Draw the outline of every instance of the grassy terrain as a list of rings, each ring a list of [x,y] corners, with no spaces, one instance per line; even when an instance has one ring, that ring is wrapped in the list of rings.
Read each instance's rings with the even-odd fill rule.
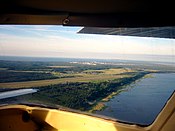
[[[119,74],[124,73],[133,72],[133,70],[119,69],[109,69],[105,70],[99,70],[104,73],[99,74],[89,73],[87,74],[83,72],[81,73],[69,74],[62,74],[63,76],[61,77],[65,76],[66,78],[53,79],[45,80],[30,81],[20,82],[14,82],[2,83],[0,84],[0,88],[17,88],[30,87],[45,86],[53,84],[56,84],[69,82],[85,82],[96,81],[100,81],[116,79],[120,78],[129,77],[130,75],[125,74],[121,75]],[[72,78],[67,78],[70,76],[72,76]],[[89,72],[88,70],[87,72]]]
[[[0,89],[2,90],[10,88],[34,88],[39,89],[37,93],[21,96],[16,99],[23,100],[30,102],[36,102],[47,103],[55,105],[60,105],[71,108],[91,112],[105,108],[104,102],[108,101],[115,95],[123,91],[126,86],[142,78],[152,78],[151,73],[159,73],[161,68],[161,72],[173,72],[174,68],[171,66],[155,66],[155,65],[139,63],[133,64],[116,65],[108,64],[103,64],[87,65],[79,63],[61,62],[48,62],[14,61],[0,61]]]
[[[104,103],[102,102],[98,102],[95,106],[91,107],[93,108],[88,111],[89,113],[93,113],[94,111],[98,111],[102,110],[106,107]]]
[[[50,73],[33,72],[25,71],[14,71],[4,70],[0,70],[0,83],[5,83],[19,81],[17,82],[26,81],[40,80],[51,79],[55,79],[60,77],[56,76],[55,76]]]
[[[127,85],[143,77],[143,76],[147,74],[143,72],[141,73],[136,73],[135,75],[111,80],[98,81],[94,82],[93,81],[89,82],[70,82],[51,85],[40,87],[32,87],[39,90],[40,91],[31,95],[27,95],[20,98],[23,100],[27,100],[26,101],[30,100],[30,102],[33,101],[37,101],[35,100],[41,101],[44,103],[50,103],[54,105],[61,105],[70,108],[86,111],[90,110],[90,112],[93,112],[93,110],[97,110],[103,108],[102,103],[100,105],[99,101],[101,101],[105,98],[107,97],[114,92],[116,92],[122,89],[123,89],[124,85]]]

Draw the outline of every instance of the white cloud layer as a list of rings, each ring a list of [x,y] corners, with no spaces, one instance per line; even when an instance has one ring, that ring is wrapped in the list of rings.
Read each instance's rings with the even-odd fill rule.
[[[80,34],[75,36],[75,33],[71,34],[74,32],[69,32],[72,36],[72,37],[61,36],[55,35],[56,30],[50,30],[51,33],[48,32],[47,35],[37,31],[46,31],[49,26],[46,28],[36,28],[30,29],[27,31],[33,31],[35,35],[39,34],[39,37],[24,36],[20,37],[20,35],[0,33],[0,55],[27,56],[60,57],[78,57],[83,58],[81,57],[92,58],[110,58],[114,59],[118,57],[119,54],[125,56],[125,54],[140,54],[161,55],[168,55],[175,56],[175,40],[166,39],[150,38],[125,37],[115,36],[92,35],[84,35]],[[18,29],[24,31],[24,29]],[[15,28],[14,26],[10,28]]]

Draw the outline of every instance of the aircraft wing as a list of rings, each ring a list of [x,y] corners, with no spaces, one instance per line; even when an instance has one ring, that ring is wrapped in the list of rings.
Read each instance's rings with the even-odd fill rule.
[[[3,92],[0,92],[0,100],[3,99],[13,97],[24,95],[37,92],[37,90],[35,89],[18,89],[16,90],[7,91]]]
[[[129,36],[147,37],[153,37],[162,38],[166,38],[175,39],[175,28],[173,27],[155,27],[139,28],[106,28],[90,27],[85,27],[81,29],[78,33],[85,34],[97,34],[112,35]]]

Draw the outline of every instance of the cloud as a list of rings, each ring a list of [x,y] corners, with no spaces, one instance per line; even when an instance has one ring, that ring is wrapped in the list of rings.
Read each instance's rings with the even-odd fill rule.
[[[6,27],[0,26],[0,29],[4,29],[5,28],[9,30],[17,30],[20,32],[17,34],[13,34],[5,33],[0,30],[0,51],[0,55],[9,55],[28,56],[32,56],[65,57],[73,57],[100,58],[117,58],[119,54],[124,56],[126,54],[140,54],[163,55],[175,55],[175,40],[171,40],[154,38],[140,38],[136,37],[118,36],[90,35],[80,34],[76,34],[76,31],[69,28],[65,29],[63,27],[59,27],[58,33],[56,28],[52,26],[46,26],[40,27],[36,26],[32,27],[25,26],[17,27],[19,26]],[[20,36],[23,32],[27,32],[32,35],[26,36]],[[64,33],[68,30],[68,34]],[[75,29],[80,29],[79,27]]]

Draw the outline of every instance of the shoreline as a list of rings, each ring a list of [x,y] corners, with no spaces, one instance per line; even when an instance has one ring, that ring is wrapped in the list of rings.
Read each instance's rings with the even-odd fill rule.
[[[127,87],[132,84],[138,82],[142,79],[150,78],[154,78],[152,75],[152,73],[147,73],[149,74],[146,74],[140,78],[138,79],[137,79],[129,84],[126,84],[120,87],[123,87],[115,92],[113,92],[106,97],[96,102],[96,104],[89,110],[88,111],[89,113],[93,113],[97,111],[101,111],[105,109],[106,108],[108,107],[105,105],[105,103],[110,101],[112,99],[117,95],[124,91],[126,91],[129,89]]]
[[[96,103],[90,110],[87,111],[90,113],[92,113],[98,111],[104,110],[104,109],[108,107],[104,104],[109,101],[117,95],[122,92],[127,90],[129,89],[121,89],[115,92],[113,92],[109,95],[101,100],[100,100],[97,102]]]

